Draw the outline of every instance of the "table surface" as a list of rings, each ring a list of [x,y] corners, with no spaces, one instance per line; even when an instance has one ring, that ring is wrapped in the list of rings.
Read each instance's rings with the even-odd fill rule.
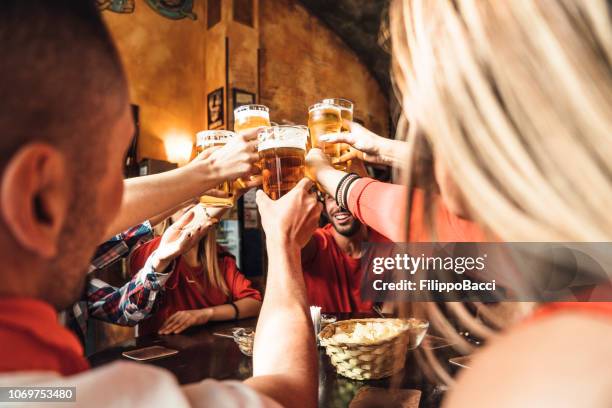
[[[174,373],[180,383],[185,384],[196,382],[208,378],[220,380],[231,379],[244,380],[252,375],[252,358],[242,355],[233,339],[217,336],[212,333],[230,333],[236,327],[255,328],[257,319],[253,318],[232,322],[219,322],[189,329],[182,334],[162,336],[155,335],[139,337],[91,355],[88,359],[94,368],[117,360],[131,361],[122,356],[123,352],[139,348],[158,345],[178,350],[179,354],[145,363],[168,369]],[[366,386],[385,388],[389,386],[389,379],[369,381],[359,381],[348,379],[337,374],[323,348],[319,348],[319,407],[347,407],[360,388]],[[419,408],[439,407],[443,394],[442,388],[428,382],[422,375],[415,360],[413,353],[409,352],[405,369],[397,377],[401,378],[400,387],[406,389],[417,389],[422,391]],[[336,314],[339,320],[352,318],[375,317],[370,315],[352,313]]]

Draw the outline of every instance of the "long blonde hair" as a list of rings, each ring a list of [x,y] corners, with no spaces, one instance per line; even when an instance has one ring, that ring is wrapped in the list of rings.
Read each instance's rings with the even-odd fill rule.
[[[226,296],[230,296],[230,292],[226,283],[223,272],[220,267],[217,246],[217,229],[216,225],[210,226],[210,228],[206,236],[200,241],[198,251],[201,264],[206,267],[207,279],[213,287],[222,291]]]
[[[199,241],[198,246],[198,257],[203,268],[205,267],[207,280],[213,287],[219,289],[227,296],[232,296],[227,284],[225,281],[223,272],[219,263],[219,258],[217,248],[217,225],[210,226],[206,236]],[[154,228],[155,234],[161,236],[172,223],[170,217]],[[202,290],[204,282],[197,282]]]
[[[558,0],[554,1],[516,0],[394,0],[390,12],[394,83],[410,127],[398,136],[414,144],[417,134],[424,133],[438,160],[443,160],[456,181],[474,219],[504,241],[612,241],[612,49],[612,28],[606,0]],[[455,340],[460,352],[469,353],[474,347],[455,332],[445,314],[451,314],[473,333],[483,338],[493,337],[495,332],[470,315],[463,304],[447,302],[444,313],[434,303],[410,304],[410,313],[426,315],[437,329]],[[426,349],[423,355],[439,378],[447,382],[453,381]],[[489,322],[496,319],[481,305],[477,305]],[[404,181],[414,183],[412,174],[404,174]]]
[[[394,72],[404,110],[414,128],[423,130],[431,143],[436,156],[443,160],[454,176],[474,216],[504,241],[612,241],[612,83],[612,30],[606,0],[508,1],[478,0],[396,0],[391,13],[392,46],[394,57]]]

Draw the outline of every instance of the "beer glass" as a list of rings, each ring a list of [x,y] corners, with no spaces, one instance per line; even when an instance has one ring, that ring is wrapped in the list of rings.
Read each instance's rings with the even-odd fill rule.
[[[299,126],[274,126],[261,130],[258,136],[258,149],[262,171],[264,192],[273,200],[277,200],[292,189],[305,175],[305,157],[308,132],[306,128]]]
[[[234,110],[234,131],[238,134],[240,134],[251,129],[263,126],[267,127],[271,126],[268,106],[252,104],[250,105],[244,105],[239,107]],[[246,188],[246,183],[241,177],[236,180],[237,185],[241,188]]]
[[[346,120],[353,121],[353,103],[347,99],[337,98],[329,98],[321,100],[323,104],[324,103],[339,107],[342,121]],[[347,168],[350,167],[350,159],[349,161],[341,163],[334,164],[334,168],[335,167],[340,170],[347,171]],[[341,156],[347,153],[350,147],[347,143],[338,143]],[[350,132],[350,129],[342,123],[341,132]]]
[[[269,111],[268,107],[261,105],[245,105],[234,109],[234,131],[239,134],[250,129],[263,126],[270,127]]]
[[[233,138],[237,136],[234,132],[223,130],[207,130],[196,133],[196,150],[198,154],[210,148],[223,146]],[[200,203],[207,207],[217,207],[228,208],[234,206],[235,192],[232,181],[227,180],[218,185],[217,189],[222,191],[228,195],[227,197],[216,197],[204,195],[200,197]]]
[[[311,140],[311,147],[315,148],[319,148],[332,158],[339,158],[341,154],[341,144],[333,143],[327,143],[320,141],[320,137],[325,134],[332,133],[337,133],[341,131],[342,123],[341,110],[338,106],[327,103],[320,102],[313,105],[309,108],[309,115],[308,124]]]

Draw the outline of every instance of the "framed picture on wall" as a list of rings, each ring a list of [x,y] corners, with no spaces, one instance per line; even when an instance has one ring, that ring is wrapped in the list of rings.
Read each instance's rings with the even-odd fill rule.
[[[208,129],[218,129],[223,128],[224,124],[224,88],[219,88],[208,94],[207,99],[207,118]]]
[[[245,91],[237,88],[233,88],[232,93],[232,97],[234,105],[234,109],[244,105],[255,104],[255,94],[250,92]]]

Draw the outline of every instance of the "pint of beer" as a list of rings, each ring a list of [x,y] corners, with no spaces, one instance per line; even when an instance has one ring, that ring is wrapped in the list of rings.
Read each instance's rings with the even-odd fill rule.
[[[238,134],[240,134],[251,129],[264,126],[267,127],[271,126],[268,107],[261,105],[250,104],[252,105],[244,105],[239,107],[234,110],[234,131]],[[241,188],[245,188],[246,186],[245,180],[238,178],[235,183]]]
[[[264,192],[273,200],[277,200],[293,188],[305,175],[305,158],[308,130],[300,126],[273,126],[260,131],[258,138],[259,142],[258,149],[262,171]]]
[[[322,103],[328,104],[336,106],[340,109],[341,119],[346,120],[353,121],[353,103],[348,100],[340,98],[331,98],[327,99],[323,99]],[[338,143],[339,155],[342,155],[348,152],[350,145],[343,143]],[[333,166],[338,169],[343,171],[347,171],[347,169],[350,165],[350,161],[345,163],[337,163]],[[341,132],[348,132],[351,130],[342,123]]]
[[[265,105],[244,105],[234,110],[234,131],[239,134],[247,130],[263,126],[270,127],[269,110]]]
[[[310,132],[311,142],[311,147],[318,148],[322,150],[333,159],[341,156],[341,144],[327,143],[320,141],[320,136],[329,133],[337,133],[341,131],[342,124],[341,109],[337,106],[327,103],[320,102],[313,105],[309,108],[309,114],[308,127]]]
[[[198,154],[210,148],[223,146],[234,137],[238,136],[233,132],[225,130],[207,130],[196,133],[196,149]],[[235,193],[232,181],[226,180],[217,187],[216,188],[227,194],[227,197],[216,197],[204,195],[200,197],[200,203],[207,207],[223,207],[228,208],[234,206]]]

